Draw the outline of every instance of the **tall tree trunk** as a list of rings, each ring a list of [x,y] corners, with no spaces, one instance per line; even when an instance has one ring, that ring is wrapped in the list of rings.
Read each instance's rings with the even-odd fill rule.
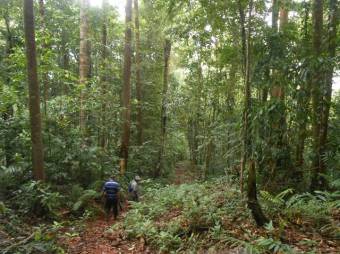
[[[321,162],[321,149],[320,138],[321,120],[322,110],[321,105],[323,82],[323,75],[320,69],[321,65],[318,60],[322,54],[323,21],[323,0],[313,0],[313,44],[314,62],[315,60],[312,81],[312,108],[313,112],[312,116],[313,138],[313,145],[312,149],[313,153],[312,162],[312,169],[311,190],[322,189],[325,185],[325,179],[319,174],[322,173]]]
[[[126,173],[125,172],[127,167],[128,157],[129,144],[130,134],[130,121],[131,105],[130,101],[131,87],[131,58],[132,54],[131,50],[132,30],[131,31],[132,13],[132,0],[127,0],[125,9],[126,13],[125,24],[126,28],[125,29],[125,42],[124,57],[123,90],[122,97],[123,111],[123,115],[122,119],[123,123],[122,138],[121,142],[120,155],[121,158],[120,163],[120,171],[122,175]]]
[[[281,2],[279,14],[280,26],[280,31],[284,30],[286,25],[287,25],[288,21],[288,9],[286,5],[287,1],[286,3],[287,0],[282,0]]]
[[[108,4],[107,0],[103,0],[102,5],[103,16],[102,33],[102,57],[101,62],[102,60],[101,69],[101,122],[100,143],[101,148],[105,150],[106,149],[107,137],[106,116],[106,107],[107,99],[106,101],[107,85],[107,75],[106,71],[107,61],[107,12]]]
[[[277,32],[278,30],[278,25],[279,11],[280,7],[279,6],[279,0],[272,0],[272,28],[273,32]]]
[[[137,144],[142,146],[143,142],[143,124],[142,105],[142,91],[141,70],[141,64],[140,43],[140,39],[139,18],[139,13],[138,0],[134,0],[135,20],[135,37],[136,59],[136,86],[137,108]]]
[[[257,226],[263,226],[268,220],[264,215],[262,211],[261,207],[257,199],[256,174],[256,170],[255,163],[252,157],[252,144],[250,115],[251,111],[251,83],[250,76],[251,66],[250,68],[251,58],[250,50],[251,42],[251,27],[253,4],[253,0],[251,0],[249,4],[249,10],[247,38],[242,35],[242,43],[246,45],[244,58],[246,58],[245,63],[245,94],[243,122],[243,156],[242,160],[244,165],[248,165],[248,173],[247,196],[247,202],[248,206],[252,213],[253,217],[256,222]]]
[[[168,85],[169,63],[170,56],[171,50],[171,44],[170,40],[166,39],[165,41],[164,50],[164,60],[163,81],[162,103],[161,112],[161,123],[160,144],[160,148],[158,162],[154,175],[155,177],[159,177],[163,168],[164,159],[165,139],[166,135],[167,113],[167,103]]]
[[[310,75],[308,75],[306,82],[302,83],[300,91],[300,95],[298,96],[297,105],[298,115],[297,113],[297,118],[299,122],[298,125],[298,138],[296,146],[296,156],[295,160],[296,162],[295,166],[300,172],[297,177],[297,180],[301,179],[302,173],[301,169],[304,163],[304,159],[305,141],[307,136],[306,133],[307,120],[307,116],[309,112],[308,107],[310,100]],[[304,35],[303,41],[304,47],[304,56],[308,55],[310,51],[309,50],[308,26],[309,14],[309,9],[305,3],[304,9],[305,7],[304,20],[304,29],[303,27]]]
[[[43,91],[43,96],[44,114],[46,118],[47,116],[47,107],[48,95],[49,83],[48,78],[48,74],[45,70],[42,75]],[[39,10],[41,22],[41,25],[42,33],[44,37],[47,36],[46,24],[45,17],[45,7],[44,0],[39,0]],[[46,54],[46,51],[48,47],[46,43],[46,39],[42,40],[42,48],[43,54]],[[41,64],[42,65],[44,65],[45,64],[43,60]]]
[[[84,109],[85,93],[85,89],[87,84],[87,80],[90,72],[90,68],[89,45],[89,19],[88,21],[89,0],[81,0],[80,7],[80,52],[79,67],[80,83],[81,87],[80,96],[80,120],[79,122],[82,133],[85,129],[85,113]]]
[[[271,164],[270,177],[273,178],[277,176],[277,171],[281,169],[284,175],[291,174],[290,170],[291,166],[290,159],[290,150],[285,135],[287,128],[285,104],[284,74],[282,69],[276,63],[278,59],[284,56],[284,51],[279,51],[275,48],[275,44],[279,42],[277,38],[279,28],[281,33],[283,33],[288,22],[288,11],[284,1],[273,0],[272,27],[274,35],[271,47],[271,56],[273,64],[272,69],[272,74],[271,78],[272,82],[271,95],[271,102],[276,110],[270,113],[271,128],[270,139],[270,145],[273,151],[279,151],[277,152],[272,152],[270,166]],[[280,26],[277,25],[279,17]],[[275,184],[275,181],[271,182]]]
[[[248,114],[248,100],[247,95],[248,91],[248,87],[246,71],[247,67],[247,55],[246,51],[247,39],[245,24],[245,9],[242,5],[242,2],[239,0],[238,3],[239,13],[240,17],[241,37],[242,52],[243,60],[242,69],[245,87],[245,96],[246,94],[245,102],[245,106],[243,114],[243,125],[244,123],[243,129],[244,133],[243,134],[243,150],[241,159],[240,172],[240,190],[243,195],[244,180],[244,176],[245,167],[247,159],[247,151],[246,151],[248,144],[248,140],[246,131],[248,131],[248,126],[246,114]]]
[[[10,20],[8,6],[5,12],[4,17],[4,18],[6,29],[6,57],[9,57],[13,52],[13,38],[10,26]],[[6,166],[8,166],[13,163],[13,155],[10,135],[5,135],[4,140],[4,147]],[[7,105],[5,110],[2,115],[2,117],[6,125],[6,129],[10,130],[10,121],[13,116],[13,105]],[[11,78],[9,73],[6,77],[6,83],[10,85]]]
[[[325,84],[324,86],[326,90],[322,93],[324,94],[322,102],[323,102],[322,114],[320,130],[320,156],[324,155],[326,151],[326,147],[328,130],[329,110],[330,111],[332,93],[332,89],[333,73],[334,69],[336,52],[337,42],[336,42],[338,19],[338,4],[337,0],[329,0],[329,12],[328,35],[328,56],[330,60],[330,66],[327,71],[326,75]],[[326,172],[326,166],[324,160],[320,159],[320,172]]]
[[[36,180],[45,180],[44,167],[44,156],[43,152],[42,131],[41,123],[40,104],[40,94],[37,70],[36,50],[35,41],[34,15],[33,10],[33,0],[24,0],[24,19],[25,41],[26,46],[27,68],[27,73],[29,88],[29,103],[30,121],[31,129],[32,151],[33,175]]]

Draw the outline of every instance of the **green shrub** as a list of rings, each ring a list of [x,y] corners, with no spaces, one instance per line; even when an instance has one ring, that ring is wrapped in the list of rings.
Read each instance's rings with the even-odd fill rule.
[[[18,209],[20,213],[28,215],[28,214],[32,215],[48,217],[55,217],[57,209],[61,207],[63,197],[60,193],[52,191],[49,185],[41,182],[31,181],[19,187],[21,188],[14,193],[14,199],[13,197],[14,205]]]

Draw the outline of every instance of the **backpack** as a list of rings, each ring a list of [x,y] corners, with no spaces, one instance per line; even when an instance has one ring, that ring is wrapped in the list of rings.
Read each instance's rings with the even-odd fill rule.
[[[128,191],[130,194],[133,190],[131,182],[130,182],[128,186]]]

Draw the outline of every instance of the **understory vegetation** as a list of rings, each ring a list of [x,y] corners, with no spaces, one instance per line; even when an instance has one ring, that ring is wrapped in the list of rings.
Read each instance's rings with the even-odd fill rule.
[[[128,212],[123,223],[112,226],[116,228],[122,227],[129,238],[144,238],[148,244],[164,252],[195,253],[210,251],[214,253],[228,249],[235,250],[245,249],[246,253],[320,253],[335,253],[337,249],[337,240],[340,236],[339,223],[340,192],[319,192],[315,195],[307,193],[301,194],[294,194],[294,190],[290,189],[273,196],[267,192],[263,192],[260,199],[265,211],[273,219],[262,229],[257,229],[252,222],[250,213],[246,207],[246,201],[242,196],[236,186],[225,178],[221,178],[202,183],[183,184],[179,186],[171,185],[162,188],[158,186],[147,188],[143,202],[133,204],[133,208]]]

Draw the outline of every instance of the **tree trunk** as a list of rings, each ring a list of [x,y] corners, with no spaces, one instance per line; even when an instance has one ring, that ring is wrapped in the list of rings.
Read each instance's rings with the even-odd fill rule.
[[[244,168],[248,163],[248,173],[247,196],[247,200],[248,206],[251,211],[255,221],[258,226],[263,226],[268,220],[264,215],[262,211],[261,207],[257,199],[256,174],[255,162],[252,158],[252,141],[250,116],[251,108],[251,83],[250,76],[251,66],[250,68],[251,58],[250,50],[251,42],[251,26],[253,5],[253,1],[251,0],[249,4],[249,10],[247,38],[242,35],[242,41],[246,46],[245,53],[244,57],[246,58],[245,63],[245,94],[243,126],[243,150],[242,163]]]
[[[282,0],[279,13],[280,27],[279,26],[280,30],[280,31],[284,30],[286,25],[288,24],[288,10],[286,5],[286,1],[288,0]]]
[[[308,106],[310,101],[310,84],[311,82],[310,77],[308,74],[307,81],[301,84],[300,95],[297,100],[297,109],[298,111],[297,118],[299,122],[298,125],[298,138],[296,146],[296,156],[295,160],[296,162],[295,166],[300,172],[297,177],[297,181],[302,178],[302,173],[301,169],[304,163],[304,155],[306,134],[307,121],[307,117],[309,114]],[[308,56],[309,52],[308,24],[309,16],[309,10],[305,4],[304,23],[304,36],[303,40],[304,44],[304,56]]]
[[[322,189],[325,185],[325,179],[319,174],[322,173],[321,162],[321,149],[320,139],[321,119],[322,111],[320,102],[322,98],[321,94],[323,86],[323,75],[320,69],[321,65],[318,60],[322,54],[323,21],[323,0],[313,0],[313,42],[314,62],[314,67],[312,79],[312,108],[313,112],[312,116],[313,138],[313,145],[312,150],[313,154],[312,161],[312,174],[311,185],[310,189],[313,191],[317,189]]]
[[[32,151],[33,175],[36,180],[45,180],[44,167],[44,156],[43,152],[42,131],[41,123],[40,104],[40,94],[37,70],[36,50],[35,41],[34,15],[33,10],[33,0],[24,0],[24,19],[25,41],[26,46],[27,68],[27,73],[29,88],[29,103],[30,121],[31,129]]]
[[[271,47],[271,56],[273,64],[272,69],[271,83],[272,87],[270,92],[271,94],[271,102],[276,110],[270,113],[271,128],[269,141],[270,145],[275,152],[271,154],[271,162],[270,177],[273,178],[277,176],[277,171],[280,170],[286,175],[291,173],[290,152],[289,145],[285,137],[287,129],[285,98],[284,75],[283,70],[275,64],[276,60],[284,56],[284,52],[275,49],[275,44],[278,43],[277,39],[277,35],[274,35]],[[288,11],[285,5],[285,1],[278,2],[277,0],[273,0],[272,29],[274,34],[278,34],[278,16],[280,19],[280,32],[283,32],[288,22]]]
[[[330,111],[332,92],[332,88],[333,74],[335,62],[336,50],[337,43],[336,42],[338,18],[338,5],[337,0],[329,0],[329,13],[328,36],[328,56],[331,62],[326,74],[325,85],[325,91],[322,93],[324,94],[322,102],[323,102],[322,114],[320,130],[320,156],[324,155],[326,151],[326,147],[328,130],[329,110]],[[324,160],[320,159],[320,172],[326,172],[326,166]]]
[[[4,18],[6,29],[6,56],[4,57],[9,57],[13,52],[13,38],[10,26],[10,19],[8,11],[8,6],[5,12],[4,17]],[[13,155],[11,143],[11,139],[9,135],[5,135],[4,140],[5,165],[7,166],[7,167],[13,163]],[[5,110],[2,115],[2,117],[5,123],[7,128],[10,129],[10,121],[13,116],[13,105],[7,105]],[[9,73],[6,77],[6,83],[10,85],[11,78]]]
[[[102,51],[101,78],[101,122],[100,143],[100,147],[105,150],[106,148],[107,139],[106,118],[106,107],[107,99],[106,101],[107,85],[107,78],[106,69],[107,63],[106,65],[107,57],[107,13],[106,11],[108,7],[108,3],[107,0],[103,0],[102,5],[103,16],[102,33]]]
[[[87,83],[87,79],[89,75],[90,71],[89,43],[89,22],[88,18],[89,0],[81,0],[80,5],[80,47],[79,70],[80,80],[79,80],[81,88],[80,95],[80,120],[79,122],[81,131],[84,132],[85,128],[85,114],[84,107],[85,95],[85,91]]]
[[[44,111],[45,119],[47,116],[47,109],[48,93],[49,87],[48,74],[45,69],[42,75],[43,91],[43,99]],[[46,24],[45,17],[45,7],[44,0],[39,0],[39,10],[41,22],[41,25],[42,33],[44,37],[47,36]],[[43,55],[46,54],[47,46],[45,38],[43,41],[42,39],[42,47]],[[44,61],[42,59],[41,65],[45,65]]]
[[[158,162],[154,175],[155,177],[159,177],[163,168],[164,153],[165,145],[166,130],[167,118],[167,102],[168,84],[169,62],[171,50],[171,44],[170,40],[166,39],[165,41],[164,50],[164,60],[163,81],[162,103],[161,114],[161,123],[160,144],[160,148]]]
[[[125,172],[127,167],[128,157],[129,144],[130,134],[130,121],[131,105],[130,101],[131,87],[131,58],[132,54],[131,50],[132,30],[131,31],[132,13],[132,0],[127,0],[125,9],[126,13],[125,26],[126,26],[125,31],[125,37],[124,60],[123,86],[122,100],[123,112],[122,120],[123,124],[122,136],[120,152],[120,158],[121,156],[120,165],[120,171],[122,175],[126,173]]]
[[[249,161],[248,172],[248,183],[247,196],[248,198],[247,203],[250,210],[255,221],[258,226],[262,226],[270,221],[268,221],[268,220],[263,213],[262,209],[258,201],[257,196],[256,175],[255,161]]]
[[[244,179],[244,171],[247,159],[247,154],[248,154],[247,150],[248,144],[248,123],[247,118],[248,112],[250,105],[248,105],[248,100],[250,103],[250,98],[247,97],[249,92],[249,96],[250,96],[247,78],[248,78],[246,73],[247,65],[247,59],[249,60],[247,57],[247,48],[246,50],[247,42],[247,38],[245,24],[245,11],[241,1],[239,0],[238,3],[240,19],[241,34],[241,38],[243,62],[242,68],[244,80],[245,88],[245,102],[243,116],[243,150],[241,159],[240,172],[240,190],[243,195]]]
[[[278,25],[279,11],[280,7],[279,9],[279,0],[272,0],[272,30],[275,32],[279,31],[278,30]]]
[[[139,13],[138,0],[134,0],[135,18],[135,36],[136,58],[136,86],[137,108],[137,144],[142,146],[143,142],[143,124],[142,105],[142,91],[141,70],[141,64],[140,43],[140,39],[139,18]]]

